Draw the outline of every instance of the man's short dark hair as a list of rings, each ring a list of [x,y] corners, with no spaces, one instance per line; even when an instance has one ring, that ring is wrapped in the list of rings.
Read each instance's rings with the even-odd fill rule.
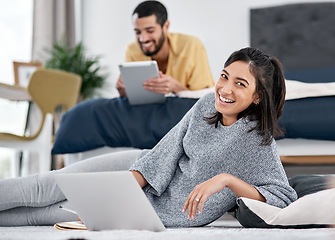
[[[163,26],[166,21],[168,17],[168,14],[166,9],[164,5],[161,3],[157,1],[144,1],[137,6],[134,11],[133,14],[138,14],[138,18],[146,17],[154,15],[156,16],[157,22],[159,24],[163,27]]]

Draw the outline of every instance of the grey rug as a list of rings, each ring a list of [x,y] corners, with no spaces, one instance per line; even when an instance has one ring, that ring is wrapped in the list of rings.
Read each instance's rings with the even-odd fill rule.
[[[335,240],[335,228],[315,229],[265,229],[243,228],[237,221],[233,220],[220,219],[205,227],[197,228],[190,228],[168,229],[164,232],[157,233],[148,231],[123,230],[103,231],[98,232],[74,230],[65,231],[57,230],[50,226],[32,227],[0,227],[0,239],[13,240],[27,239],[32,240],[62,240],[73,239],[102,240],[123,240],[134,239],[149,240],[153,239],[166,240],[180,240],[239,240],[249,239],[266,240],[310,240]]]

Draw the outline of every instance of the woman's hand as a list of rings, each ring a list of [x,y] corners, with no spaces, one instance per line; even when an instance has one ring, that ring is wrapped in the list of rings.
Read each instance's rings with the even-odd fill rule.
[[[188,219],[194,219],[196,214],[197,209],[199,206],[199,215],[203,210],[204,204],[207,199],[212,195],[222,190],[227,187],[235,193],[239,197],[244,197],[260,201],[265,202],[266,200],[258,191],[255,187],[232,175],[224,173],[222,173],[196,186],[193,191],[189,194],[188,198],[187,198],[182,211],[184,212],[188,209]]]
[[[196,214],[196,211],[199,205],[199,214],[202,212],[205,201],[212,195],[222,190],[227,187],[227,184],[231,175],[223,173],[222,173],[196,186],[192,192],[189,195],[184,205],[183,212],[184,212],[188,209],[188,218],[190,219],[194,219]]]
[[[130,173],[131,172],[140,186],[142,188],[148,184],[148,183],[141,173],[137,171],[132,171],[131,169]]]

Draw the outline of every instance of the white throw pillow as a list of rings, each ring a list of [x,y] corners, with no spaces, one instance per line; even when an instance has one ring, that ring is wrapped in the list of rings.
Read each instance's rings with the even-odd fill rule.
[[[286,227],[284,228],[292,227],[319,226],[335,225],[335,188],[324,190],[315,193],[303,196],[288,206],[282,209],[256,200],[241,197],[238,201],[240,208],[244,208],[243,210],[248,212],[249,221],[258,221],[258,224],[263,225],[259,227]]]

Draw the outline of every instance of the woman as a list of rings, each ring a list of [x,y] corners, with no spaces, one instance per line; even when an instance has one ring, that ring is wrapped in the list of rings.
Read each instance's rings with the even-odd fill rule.
[[[75,216],[58,208],[66,199],[53,180],[53,174],[70,172],[131,170],[166,227],[182,227],[201,226],[212,222],[234,206],[238,197],[249,197],[279,207],[285,207],[297,198],[296,193],[289,185],[278,155],[273,137],[281,133],[276,123],[282,111],[285,95],[285,82],[280,65],[276,58],[267,56],[260,51],[252,48],[245,48],[231,54],[226,63],[215,88],[215,94],[211,93],[201,98],[176,126],[151,150],[120,152],[82,161],[57,171],[21,178],[0,180],[0,225],[31,225],[54,224],[55,222],[76,220]]]

